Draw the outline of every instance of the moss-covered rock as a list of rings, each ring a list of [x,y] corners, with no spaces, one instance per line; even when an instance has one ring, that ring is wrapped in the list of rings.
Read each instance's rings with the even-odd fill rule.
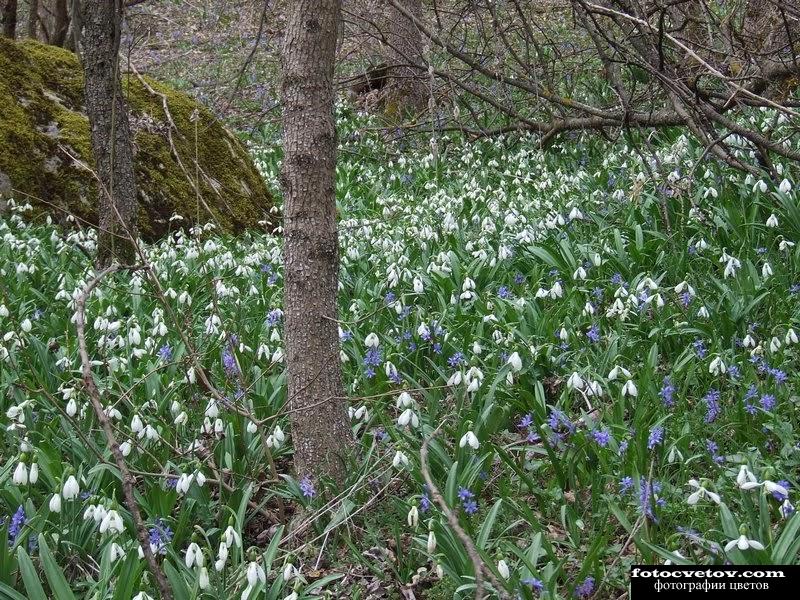
[[[225,232],[238,232],[248,228],[260,228],[259,221],[270,220],[271,196],[244,147],[210,112],[188,96],[149,79],[126,73],[123,77],[123,88],[128,100],[140,197],[139,227],[143,239],[154,240],[170,230],[170,217],[176,213],[184,218],[184,223],[217,223]],[[49,214],[58,222],[65,222],[67,214],[96,225],[97,183],[90,169],[93,165],[88,122],[83,105],[83,73],[76,56],[69,51],[31,41],[17,43],[0,37],[0,192],[31,203],[38,215]]]

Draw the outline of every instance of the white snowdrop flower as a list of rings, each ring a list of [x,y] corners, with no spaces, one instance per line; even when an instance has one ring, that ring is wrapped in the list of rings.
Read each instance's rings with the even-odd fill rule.
[[[468,445],[475,450],[479,449],[480,443],[476,435],[470,430],[465,433],[461,438],[459,443],[459,447],[463,448]]]
[[[276,441],[282,444],[285,440],[285,435],[280,426],[276,425],[275,429],[274,427],[273,435]]]
[[[33,462],[30,468],[29,477],[29,482],[31,485],[35,484],[38,480],[38,463]]]
[[[587,383],[586,391],[586,395],[589,396],[599,397],[603,396],[603,391],[602,387],[600,383],[596,381],[591,381]]]
[[[757,479],[755,475],[750,471],[747,465],[741,465],[739,472],[736,479],[737,484],[741,489],[745,484],[752,483],[757,483]]]
[[[50,498],[49,504],[49,510],[54,513],[61,513],[61,495],[57,493]]]
[[[228,548],[235,546],[241,547],[242,541],[240,536],[233,526],[229,525],[226,529],[223,534],[225,543]]]
[[[204,566],[200,568],[198,576],[198,585],[201,590],[205,590],[210,587],[210,583],[209,576],[207,568]]]
[[[778,219],[774,213],[772,213],[768,218],[766,222],[766,226],[772,228],[776,228],[779,224]]]
[[[549,293],[550,297],[553,299],[563,298],[563,289],[560,282],[556,281]]]
[[[80,487],[78,482],[74,475],[70,475],[67,479],[62,488],[62,495],[65,500],[73,500],[77,498],[80,492]]]
[[[549,296],[550,292],[550,291],[543,288],[538,288],[536,292],[534,297],[537,299],[545,298]]]
[[[709,313],[708,309],[704,306],[701,306],[697,313],[697,316],[701,318],[709,318]]]
[[[576,280],[585,280],[587,276],[586,270],[581,266],[580,266],[575,270],[573,274],[573,279]]]
[[[422,294],[424,291],[424,286],[422,281],[419,277],[415,277],[413,281],[413,288],[415,293],[418,294]]]
[[[559,332],[559,339],[564,342],[568,341],[568,334],[567,330],[563,327],[562,327]]]
[[[144,429],[144,425],[141,418],[138,414],[134,414],[132,418],[130,427],[132,432],[136,434],[140,434]]]
[[[295,566],[291,562],[287,562],[284,566],[282,571],[282,575],[285,582],[289,582],[293,579],[298,576],[298,571]]]
[[[430,330],[427,324],[423,323],[417,328],[417,333],[420,337],[425,338],[429,336],[430,334]]]
[[[258,428],[257,427],[256,423],[254,421],[250,420],[247,425],[247,432],[251,434],[255,434],[256,433]]]
[[[742,551],[744,551],[750,548],[757,550],[764,550],[764,546],[759,541],[752,539],[748,539],[745,534],[741,534],[739,538],[729,541],[724,548],[727,553],[735,547]]]
[[[395,454],[392,461],[393,467],[397,468],[401,468],[409,465],[409,460],[405,453],[399,450]]]
[[[130,455],[132,449],[132,445],[130,440],[127,440],[121,444],[120,445],[120,449],[124,458]]]
[[[186,412],[187,411],[182,411],[173,421],[175,425],[180,425],[185,424],[188,420],[188,416]]]
[[[298,591],[292,591],[291,593],[286,596],[285,596],[283,600],[298,600],[299,596],[297,592]]]
[[[781,182],[779,186],[779,191],[784,194],[789,194],[792,188],[791,183],[787,180],[789,179],[784,178]]]
[[[704,194],[704,198],[708,198],[710,196],[714,198],[715,200],[718,196],[718,193],[716,189],[712,187],[708,187],[710,188],[707,188]]]
[[[732,277],[736,275],[736,271],[741,265],[740,261],[734,257],[730,257],[727,262],[723,274],[725,278]]]
[[[677,559],[681,559],[682,560],[686,558],[678,551],[673,551],[671,554]],[[670,565],[674,564],[672,559],[668,559],[663,563],[666,565]]]
[[[199,487],[203,487],[203,486],[206,481],[206,476],[199,470],[194,473],[194,477],[196,482]]]
[[[595,311],[595,309],[591,302],[587,301],[584,307],[583,312],[584,315],[590,315],[588,316],[594,315]]]
[[[507,580],[510,576],[510,570],[505,560],[498,560],[497,567],[498,571],[502,578]]]
[[[271,342],[280,342],[281,340],[281,335],[278,329],[277,328],[273,328],[269,338]]]
[[[12,479],[14,485],[19,486],[23,486],[28,484],[28,469],[25,463],[19,462],[14,472]]]
[[[522,362],[521,358],[518,353],[519,352],[514,351],[508,358],[506,363],[510,365],[512,372],[519,372],[522,368]]]
[[[748,333],[742,341],[742,346],[745,348],[753,348],[756,346],[756,342],[754,338],[749,334]]]
[[[715,375],[719,375],[725,373],[727,369],[725,364],[722,360],[721,357],[717,356],[710,362],[708,370],[710,374]]]
[[[202,551],[197,543],[191,542],[187,548],[185,554],[185,565],[190,569],[194,566],[202,567],[204,563],[204,559]]]
[[[767,184],[763,180],[759,180],[754,184],[752,192],[753,191],[754,192],[761,191],[759,192],[764,193],[766,192],[768,188]]]
[[[378,336],[373,332],[372,332],[366,336],[365,341],[365,346],[369,348],[370,347],[377,348],[380,344]]]
[[[266,575],[262,566],[255,562],[250,562],[247,567],[246,576],[249,587],[255,587],[259,582],[264,583],[266,582]]]
[[[67,414],[69,417],[73,417],[77,414],[78,410],[78,406],[74,398],[71,398],[67,404],[66,409]]]
[[[581,211],[577,207],[573,207],[568,216],[570,220],[579,220],[583,219],[583,215]]]
[[[0,304],[0,317],[8,317],[10,313],[6,305],[2,304],[1,306]]]
[[[632,380],[627,380],[622,389],[622,395],[623,397],[627,396],[636,397],[638,396],[638,391],[636,386]]]
[[[779,244],[779,249],[784,252],[785,252],[795,246],[795,243],[784,239]]]
[[[786,345],[797,344],[798,342],[798,337],[796,333],[792,327],[786,333],[784,341]]]
[[[628,379],[631,379],[631,374],[628,370],[621,366],[615,365],[609,373],[607,378],[612,381],[617,379],[621,375]]]
[[[715,503],[720,505],[721,499],[719,495],[709,490],[703,485],[695,479],[690,479],[687,484],[697,490],[688,496],[687,501],[688,505],[695,505],[702,499],[707,497]]]
[[[770,342],[770,352],[775,353],[779,351],[781,347],[781,343],[779,339],[775,336],[773,336]]]
[[[414,405],[412,396],[407,392],[403,390],[398,397],[396,403],[397,408],[408,408]]]
[[[418,427],[419,423],[418,417],[411,408],[407,408],[407,409],[403,411],[398,419],[398,425],[403,427],[409,425],[414,428]]]
[[[217,401],[213,398],[208,401],[204,414],[211,419],[216,419],[219,415],[219,407]]]
[[[428,536],[426,548],[429,554],[433,554],[435,552],[437,545],[437,540],[434,531],[430,530]]]
[[[451,387],[457,386],[461,384],[463,377],[461,371],[456,371],[448,378],[447,385]]]
[[[585,382],[577,372],[573,372],[570,376],[567,381],[567,385],[568,389],[575,389],[582,390],[585,386]]]
[[[117,543],[115,542],[110,545],[110,561],[112,564],[119,559],[124,558],[126,554],[122,547]]]
[[[144,432],[144,436],[149,440],[154,441],[161,439],[156,429],[149,424],[145,428]]]
[[[143,591],[141,591],[135,596],[134,596],[132,600],[152,600],[154,599]]]
[[[768,480],[764,480],[762,483],[767,493],[776,493],[783,496],[788,496],[788,490],[783,486],[775,482]]]
[[[769,262],[765,262],[762,266],[762,271],[761,269],[762,277],[763,279],[767,279],[773,275],[773,271],[771,266]]]
[[[30,332],[32,328],[32,324],[30,320],[26,318],[22,321],[20,325],[23,332],[28,333]]]
[[[217,558],[214,565],[216,571],[219,572],[223,570],[227,561],[228,555],[228,547],[223,540],[220,544],[218,551]]]
[[[111,534],[120,533],[124,530],[124,524],[122,518],[116,510],[112,509],[107,512],[100,524],[99,531],[102,534],[107,532]]]
[[[419,521],[419,512],[417,506],[413,505],[409,511],[407,517],[407,522],[410,527],[417,528]]]
[[[482,352],[482,348],[479,342],[475,341],[472,346],[472,352],[477,355],[480,355]]]
[[[271,358],[271,362],[277,364],[282,363],[284,359],[284,352],[282,348],[278,347],[273,353]]]

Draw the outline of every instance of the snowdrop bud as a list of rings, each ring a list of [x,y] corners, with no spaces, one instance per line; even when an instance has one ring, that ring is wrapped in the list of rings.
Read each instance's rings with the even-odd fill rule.
[[[49,504],[49,510],[54,513],[61,513],[61,495],[57,493],[51,497]]]
[[[437,540],[434,531],[430,529],[427,544],[427,550],[429,554],[433,554],[435,552],[437,545]]]
[[[501,559],[497,564],[497,568],[499,573],[504,579],[508,579],[510,576],[510,571],[506,561]]]
[[[66,411],[69,417],[73,417],[77,414],[78,410],[78,406],[74,398],[71,398],[67,404]]]
[[[762,276],[765,280],[773,275],[773,271],[770,264],[766,261],[762,266]]]
[[[775,214],[773,212],[768,218],[766,222],[767,227],[774,228],[778,227],[779,223],[777,218]]]
[[[198,577],[198,585],[201,590],[205,590],[209,588],[210,584],[208,570],[204,565],[200,570]]]
[[[33,462],[30,468],[29,477],[29,483],[33,485],[38,481],[38,462]]]
[[[568,339],[568,334],[567,330],[563,327],[562,327],[559,332],[559,338],[562,342],[566,342]]]
[[[409,511],[407,517],[407,522],[410,527],[417,528],[419,521],[419,513],[418,509],[416,505],[413,505]]]

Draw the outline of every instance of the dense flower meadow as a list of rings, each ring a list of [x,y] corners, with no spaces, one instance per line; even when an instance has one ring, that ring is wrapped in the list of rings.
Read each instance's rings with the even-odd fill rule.
[[[677,132],[653,140],[572,138],[544,152],[526,136],[471,142],[437,135],[425,146],[364,132],[365,117],[341,114],[338,201],[341,248],[340,313],[341,358],[351,400],[350,417],[360,451],[343,490],[291,470],[292,434],[285,405],[280,236],[254,234],[227,239],[210,226],[184,231],[176,219],[174,236],[144,249],[150,269],[113,273],[100,282],[87,300],[88,349],[105,410],[133,476],[151,547],[163,566],[176,598],[252,598],[368,597],[374,586],[416,589],[424,598],[475,596],[475,566],[441,504],[454,514],[491,574],[482,584],[511,598],[603,598],[624,587],[632,563],[783,564],[798,562],[800,519],[795,515],[800,457],[797,381],[800,329],[800,193],[789,168],[775,181],[731,171]],[[27,217],[27,206],[14,204],[0,225],[0,400],[4,421],[0,483],[0,598],[157,598],[121,489],[121,481],[82,382],[75,314],[84,288],[94,276],[90,261],[95,237],[90,229],[59,230]],[[275,190],[281,153],[268,134],[251,145],[260,169]],[[752,118],[775,121],[766,111]]]

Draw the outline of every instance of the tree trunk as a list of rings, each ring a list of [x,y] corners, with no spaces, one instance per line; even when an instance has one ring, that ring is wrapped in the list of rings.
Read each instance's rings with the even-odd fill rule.
[[[56,46],[63,47],[68,35],[70,19],[68,7],[68,0],[41,0],[39,3],[39,10],[41,29],[41,39],[47,43]],[[113,6],[114,0],[108,0]]]
[[[2,32],[3,36],[14,39],[16,35],[17,13],[18,4],[17,0],[0,0],[0,21],[2,21]]]
[[[82,63],[85,77],[85,102],[91,128],[92,151],[100,180],[99,203],[98,264],[106,267],[114,258],[123,264],[131,264],[135,258],[133,239],[136,234],[137,200],[128,111],[121,87],[118,56],[122,15],[122,0],[85,0],[82,19],[84,26]]]
[[[30,5],[27,27],[27,34],[29,38],[36,39],[37,35],[39,18],[39,0],[29,0],[29,7]]]
[[[352,444],[341,373],[336,304],[339,259],[335,199],[336,135],[333,108],[334,95],[333,80],[338,26],[342,0],[293,0],[289,4],[282,57],[282,82],[284,159],[281,176],[284,199],[284,301],[287,361],[288,396],[291,412],[295,467],[298,477],[330,476],[339,483],[346,477],[345,455]]]
[[[423,40],[421,32],[413,22],[390,4],[386,2],[385,16],[386,20],[386,52],[385,61],[389,67],[389,81],[387,86],[384,107],[388,116],[397,118],[421,112],[425,107],[429,96],[424,75],[425,71],[420,68],[424,63],[422,54]],[[422,0],[401,0],[405,8],[418,19],[422,19]]]

